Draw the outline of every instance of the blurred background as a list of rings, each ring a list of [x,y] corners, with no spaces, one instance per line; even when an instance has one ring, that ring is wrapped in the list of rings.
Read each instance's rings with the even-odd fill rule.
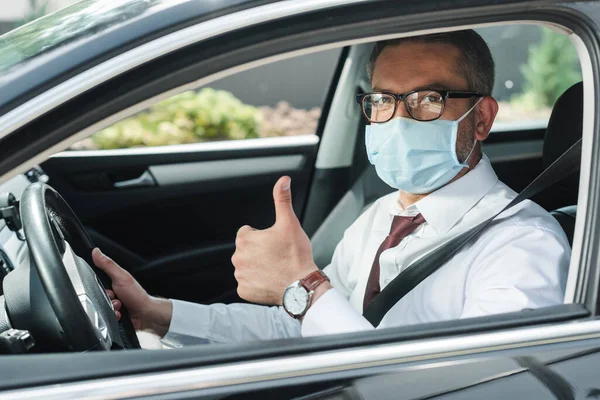
[[[124,148],[191,143],[210,141],[315,134],[323,100],[341,50],[336,49],[298,57],[265,65],[224,78],[204,87],[175,96],[99,132],[73,146],[72,150]],[[542,128],[547,122],[552,106],[560,94],[574,83],[582,79],[576,51],[567,37],[544,27],[522,24],[482,28],[478,30],[491,48],[496,64],[496,80],[494,95],[501,105],[495,126],[497,130],[511,130],[528,126]],[[0,12],[0,35],[18,27],[26,34],[27,22],[76,3],[76,0],[4,0]]]

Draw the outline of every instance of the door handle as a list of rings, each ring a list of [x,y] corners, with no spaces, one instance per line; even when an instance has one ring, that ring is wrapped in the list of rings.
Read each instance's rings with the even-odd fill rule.
[[[117,189],[134,188],[148,187],[157,186],[156,182],[154,178],[150,172],[146,169],[139,177],[129,180],[119,181],[113,183],[113,187]]]

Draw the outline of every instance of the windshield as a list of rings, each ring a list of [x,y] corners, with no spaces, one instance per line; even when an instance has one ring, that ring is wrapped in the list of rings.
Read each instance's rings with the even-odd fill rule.
[[[0,74],[43,54],[100,32],[142,15],[155,5],[167,2],[164,0],[83,0],[71,6],[24,25],[0,37]]]

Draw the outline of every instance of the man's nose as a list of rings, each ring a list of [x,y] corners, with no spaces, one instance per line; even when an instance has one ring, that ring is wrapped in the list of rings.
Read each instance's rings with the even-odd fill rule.
[[[396,105],[396,109],[393,118],[400,117],[408,118],[412,118],[408,112],[405,106],[404,101],[398,101]]]

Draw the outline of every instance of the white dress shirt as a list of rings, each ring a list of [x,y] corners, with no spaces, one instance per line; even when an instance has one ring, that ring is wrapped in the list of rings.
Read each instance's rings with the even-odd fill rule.
[[[380,198],[349,227],[335,250],[331,264],[323,270],[330,277],[333,288],[325,293],[309,308],[301,325],[281,308],[244,304],[224,304],[202,305],[173,300],[173,314],[169,331],[162,341],[173,346],[203,342],[234,342],[327,334],[373,329],[372,325],[362,316],[362,305],[369,273],[377,250],[389,232],[394,215],[414,215],[421,213],[426,221],[396,246],[383,252],[380,257],[380,285],[382,289],[411,263],[461,233],[490,217],[500,210],[516,196],[515,192],[499,181],[487,157],[483,156],[477,166],[462,177],[404,209],[396,192]],[[377,328],[382,328],[480,316],[562,304],[571,249],[562,228],[550,214],[533,202],[526,200],[500,215],[438,270],[427,278],[390,309]]]

